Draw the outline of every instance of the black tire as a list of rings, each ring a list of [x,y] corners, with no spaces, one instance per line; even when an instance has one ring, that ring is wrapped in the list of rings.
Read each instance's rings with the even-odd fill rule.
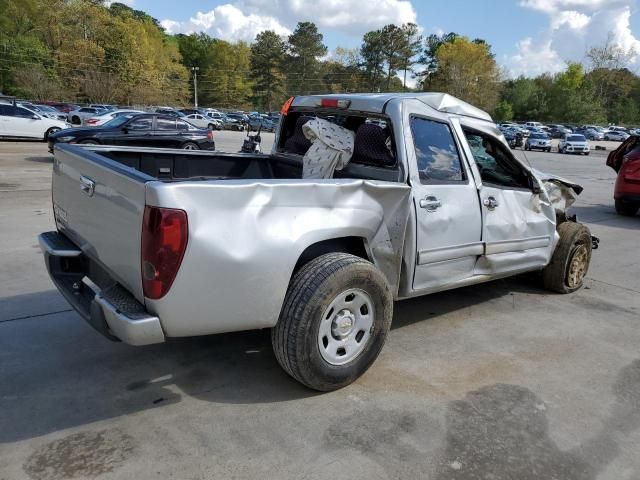
[[[75,125],[77,125],[81,124],[81,121],[79,117],[74,115],[71,120],[71,123]]]
[[[555,292],[564,294],[573,292],[581,288],[591,260],[592,247],[591,234],[587,227],[579,223],[569,221],[559,224],[557,229],[560,238],[550,262],[542,271],[543,284],[545,288]]]
[[[385,279],[378,269],[365,259],[344,253],[329,253],[316,258],[304,265],[293,277],[289,285],[278,323],[272,330],[272,344],[278,362],[287,373],[305,386],[318,391],[332,391],[350,384],[363,374],[375,360],[383,347],[390,327],[393,311],[393,297]],[[370,298],[374,315],[369,337],[359,354],[343,365],[335,365],[326,360],[320,350],[320,330],[326,311],[334,300],[349,289],[364,291]]]
[[[79,144],[90,145],[99,145],[99,142],[95,140],[87,139],[89,140],[85,140],[78,142]]]
[[[44,139],[45,142],[48,141],[50,135],[51,135],[61,130],[59,127],[51,127],[45,132]]]
[[[546,149],[547,153],[551,153],[551,147],[550,147]]]
[[[181,147],[182,149],[189,150],[199,150],[200,148],[196,143],[192,142],[185,142]]]
[[[635,216],[639,208],[639,204],[624,202],[621,200],[615,199],[615,209],[618,214],[624,216]]]

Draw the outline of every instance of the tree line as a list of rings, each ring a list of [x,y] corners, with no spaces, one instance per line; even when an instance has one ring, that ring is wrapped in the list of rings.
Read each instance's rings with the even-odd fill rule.
[[[329,53],[322,34],[313,22],[299,22],[290,36],[282,37],[272,31],[260,32],[252,42],[228,42],[202,33],[170,35],[152,16],[121,3],[111,3],[100,0],[0,0],[0,92],[40,101],[60,100],[131,105],[189,105],[193,98],[192,67],[198,67],[198,91],[200,105],[245,109],[276,110],[288,96],[304,94],[403,91],[440,91],[452,94],[492,113],[497,120],[535,120],[551,122],[640,124],[640,78],[628,68],[635,52],[625,52],[611,42],[589,49],[582,63],[569,63],[562,73],[512,79],[498,66],[490,45],[482,39],[470,39],[456,33],[422,36],[416,24],[390,25],[365,33],[358,48],[337,48]]]

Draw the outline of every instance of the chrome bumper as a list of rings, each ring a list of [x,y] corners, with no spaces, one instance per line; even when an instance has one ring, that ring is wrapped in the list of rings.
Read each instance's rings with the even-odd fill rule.
[[[111,340],[122,341],[131,345],[144,345],[164,342],[165,338],[159,318],[148,313],[143,305],[139,302],[124,288],[110,279],[67,238],[61,233],[55,231],[39,234],[38,240],[45,258],[45,263],[50,276],[57,288],[74,309],[94,328]],[[95,289],[83,281],[85,277],[90,278],[96,287]],[[89,272],[95,272],[98,278],[94,279],[89,276]],[[105,288],[100,288],[97,284],[102,284]]]

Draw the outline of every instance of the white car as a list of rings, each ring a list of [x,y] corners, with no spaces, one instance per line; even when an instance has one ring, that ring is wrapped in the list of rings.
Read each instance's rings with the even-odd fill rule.
[[[132,116],[136,114],[141,114],[146,112],[138,110],[119,109],[121,110],[116,110],[107,112],[90,118],[85,121],[86,126],[94,127],[95,126],[101,126],[106,123],[118,117],[123,116]]]
[[[558,146],[558,152],[563,153],[582,154],[589,155],[590,150],[590,146],[588,141],[584,135],[578,134],[568,134],[560,139]]]
[[[67,118],[68,122],[74,125],[83,125],[87,119],[107,113],[107,111],[103,109],[94,107],[82,107],[80,108],[69,112]]]
[[[605,132],[604,139],[610,141],[624,141],[629,138],[629,134],[623,131],[619,130],[610,130]]]
[[[184,117],[184,119],[193,125],[199,128],[213,130],[218,130],[222,129],[222,122],[214,118],[210,118],[210,117],[199,114],[191,114]]]
[[[0,103],[0,137],[23,138],[43,140],[46,141],[49,135],[62,129],[69,128],[69,124],[61,120],[49,118],[27,108],[11,103]]]

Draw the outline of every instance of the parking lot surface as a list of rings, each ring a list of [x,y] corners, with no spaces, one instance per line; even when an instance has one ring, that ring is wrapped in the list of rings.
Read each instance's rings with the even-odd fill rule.
[[[74,313],[49,281],[37,242],[37,233],[55,228],[51,211],[50,180],[52,160],[44,143],[0,141],[0,479],[231,479],[260,478],[301,479],[602,479],[640,479],[640,219],[616,216],[612,196],[615,173],[604,165],[607,152],[593,152],[589,157],[533,152],[515,152],[538,169],[559,174],[586,187],[573,210],[601,240],[583,290],[569,296],[542,291],[534,277],[524,276],[396,303],[392,332],[380,358],[359,381],[340,391],[322,395],[304,388],[281,371],[271,350],[269,332],[248,332],[170,341],[159,345],[132,347],[104,339]],[[218,149],[237,152],[244,135],[233,132],[216,132]],[[265,150],[269,149],[274,135],[263,134]]]

